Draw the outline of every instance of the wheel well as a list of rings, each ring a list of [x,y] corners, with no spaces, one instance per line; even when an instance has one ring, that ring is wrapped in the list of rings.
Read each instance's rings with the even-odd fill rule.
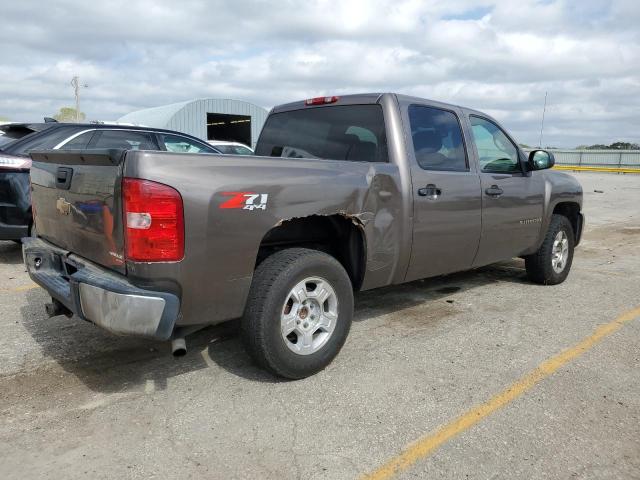
[[[572,202],[563,202],[556,205],[552,213],[562,215],[568,218],[572,226],[574,234],[577,237],[579,230],[579,219],[580,207],[578,203]]]
[[[304,247],[322,251],[333,256],[343,265],[351,280],[354,290],[358,290],[362,284],[366,262],[364,236],[361,227],[356,225],[352,220],[344,215],[337,214],[326,216],[315,215],[283,221],[266,233],[261,242],[256,262],[256,266],[270,255],[280,250],[293,247]]]

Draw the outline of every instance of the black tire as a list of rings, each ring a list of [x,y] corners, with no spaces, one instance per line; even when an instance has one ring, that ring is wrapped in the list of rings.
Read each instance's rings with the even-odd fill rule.
[[[347,337],[353,317],[353,289],[348,275],[340,263],[329,255],[319,251],[301,248],[291,248],[274,253],[263,261],[256,269],[241,324],[242,337],[249,354],[262,367],[277,375],[290,379],[301,379],[317,373],[326,367],[340,351]],[[288,347],[281,331],[281,317],[285,303],[295,285],[309,277],[319,277],[329,282],[335,293],[338,304],[337,317],[333,331],[324,344],[316,352],[306,355],[297,354]]]
[[[550,285],[554,285],[562,283],[567,277],[571,268],[574,252],[575,240],[573,228],[568,218],[562,215],[553,214],[546,234],[542,244],[536,253],[525,257],[525,264],[528,277],[531,281],[539,284]],[[557,236],[562,230],[566,236],[568,241],[568,257],[561,271],[557,272],[552,265],[552,255],[554,242]]]

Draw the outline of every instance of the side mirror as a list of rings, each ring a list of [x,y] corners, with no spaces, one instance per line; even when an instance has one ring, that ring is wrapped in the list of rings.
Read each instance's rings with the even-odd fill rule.
[[[554,154],[545,150],[532,150],[529,154],[528,161],[529,169],[533,171],[547,169],[552,168],[555,164],[555,159]]]

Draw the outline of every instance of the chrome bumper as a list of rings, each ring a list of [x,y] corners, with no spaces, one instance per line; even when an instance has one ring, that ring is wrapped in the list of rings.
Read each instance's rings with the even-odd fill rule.
[[[133,285],[123,276],[100,267],[38,238],[27,238],[23,244],[23,255],[27,270],[32,280],[48,291],[50,295],[78,316],[116,334],[140,336],[162,340],[170,339],[179,313],[179,301],[177,296],[173,294],[142,289]]]

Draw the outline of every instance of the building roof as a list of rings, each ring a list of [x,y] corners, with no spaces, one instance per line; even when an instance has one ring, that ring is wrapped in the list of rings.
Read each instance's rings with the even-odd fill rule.
[[[121,122],[160,127],[167,124],[175,114],[190,103],[196,102],[198,100],[191,100],[150,108],[140,110],[132,112],[121,117],[116,121]]]

